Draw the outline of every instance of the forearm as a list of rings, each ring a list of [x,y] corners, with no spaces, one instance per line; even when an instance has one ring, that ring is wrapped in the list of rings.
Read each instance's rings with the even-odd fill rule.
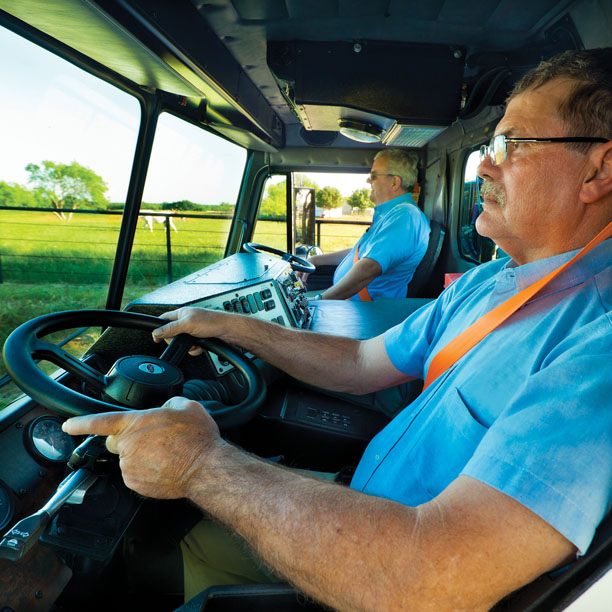
[[[363,393],[373,390],[367,369],[361,358],[361,343],[357,340],[288,328],[243,315],[222,315],[229,318],[224,319],[222,340],[240,346],[253,354],[297,379],[326,389],[356,394]],[[329,366],[334,363],[336,367]]]
[[[241,536],[269,566],[299,589],[338,610],[362,611],[415,610],[422,612],[466,610],[486,611],[507,594],[573,558],[576,549],[557,531],[515,500],[484,484],[467,477],[459,477],[434,499],[417,507],[409,507],[390,500],[364,494],[336,484],[311,478],[249,456],[224,442],[204,459],[200,459],[187,496]]]
[[[310,256],[308,259],[312,264],[316,266],[333,265],[338,265],[350,251],[351,249],[350,248],[328,253],[322,253],[324,254]]]
[[[346,487],[308,477],[261,461],[226,444],[200,467],[190,499],[243,537],[263,561],[301,590],[339,610],[377,610],[396,609],[397,593],[410,570],[404,566],[398,574],[396,568],[390,567],[390,551],[397,543],[398,530],[412,530],[416,510],[383,499],[364,495]],[[224,483],[221,495],[218,488],[220,482]]]
[[[368,258],[364,258],[356,262],[353,266],[347,273],[347,274],[331,287],[324,291],[321,295],[322,299],[346,299],[351,297],[356,294],[382,273],[380,265],[375,260]]]

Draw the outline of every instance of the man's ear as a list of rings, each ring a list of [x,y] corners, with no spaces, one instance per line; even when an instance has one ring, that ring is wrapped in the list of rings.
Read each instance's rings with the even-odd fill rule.
[[[591,157],[593,164],[590,175],[586,177],[581,187],[580,194],[581,200],[586,203],[596,202],[612,193],[612,140],[600,148],[592,152]]]
[[[402,179],[399,175],[394,175],[391,177],[393,182],[393,186],[395,190],[399,190],[402,189]]]

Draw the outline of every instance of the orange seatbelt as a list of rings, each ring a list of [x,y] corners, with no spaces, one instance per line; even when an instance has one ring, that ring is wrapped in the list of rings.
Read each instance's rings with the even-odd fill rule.
[[[362,301],[372,301],[368,291],[367,286],[364,286],[358,293],[359,296]],[[353,265],[355,265],[359,260],[359,256],[358,254],[359,250],[359,246],[357,246],[355,250],[354,260],[353,261]]]
[[[424,385],[424,389],[447,370],[467,352],[516,311],[552,280],[604,240],[612,236],[612,221],[594,238],[566,263],[505,301],[489,312],[484,315],[446,345],[435,355],[430,364]]]

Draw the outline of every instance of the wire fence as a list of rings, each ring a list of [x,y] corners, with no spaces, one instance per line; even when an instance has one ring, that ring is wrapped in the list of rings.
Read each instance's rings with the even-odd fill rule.
[[[60,219],[55,209],[0,206],[0,282],[37,283],[44,281],[51,283],[71,281],[79,284],[106,283],[110,277],[117,249],[122,211],[106,211],[78,210],[68,212],[65,219]],[[128,283],[147,286],[156,286],[183,277],[223,258],[232,219],[232,214],[143,211],[139,216],[128,272]],[[352,246],[363,230],[360,226],[370,226],[370,221],[353,220],[316,219],[316,241],[326,252]],[[282,249],[286,238],[286,223],[284,219],[258,220],[256,236],[269,238],[265,243]]]

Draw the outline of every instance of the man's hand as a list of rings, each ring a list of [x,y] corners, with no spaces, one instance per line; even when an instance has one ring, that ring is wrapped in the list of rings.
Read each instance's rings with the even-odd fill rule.
[[[225,322],[230,315],[221,312],[191,307],[185,307],[166,312],[159,316],[170,322],[152,332],[153,340],[159,343],[163,338],[168,342],[178,334],[185,333],[197,338],[206,338],[210,337],[223,338],[225,331]],[[192,355],[198,355],[202,353],[202,347],[193,346],[188,353]]]
[[[95,434],[107,436],[106,445],[109,451],[119,455],[122,474],[126,486],[145,496],[162,499],[172,499],[190,496],[201,460],[216,448],[225,444],[220,437],[218,428],[213,419],[199,403],[179,397],[169,399],[161,408],[139,411],[117,412],[83,416],[68,419],[63,425],[63,430],[72,435]]]

